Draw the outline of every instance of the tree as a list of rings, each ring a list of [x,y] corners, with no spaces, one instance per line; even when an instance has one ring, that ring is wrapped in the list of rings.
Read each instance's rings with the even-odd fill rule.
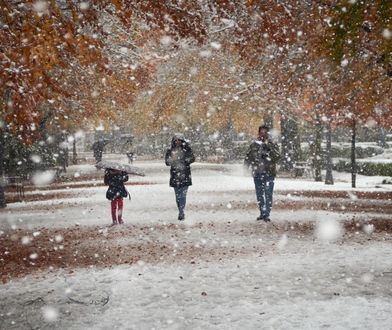
[[[59,100],[70,96],[66,87],[56,77],[55,71],[61,68],[65,70],[69,65],[70,59],[75,59],[86,64],[93,63],[105,71],[105,61],[97,49],[99,42],[85,33],[79,33],[77,22],[66,14],[71,8],[64,9],[54,1],[27,4],[17,1],[1,1],[1,20],[6,24],[0,31],[1,57],[0,95],[9,95],[8,100],[3,110],[6,114],[5,119],[10,131],[20,136],[25,143],[31,144],[36,137],[38,126],[43,119],[48,105],[54,104]]]
[[[332,60],[333,79],[335,84],[334,95],[335,103],[340,109],[335,112],[334,120],[341,125],[352,126],[352,186],[355,187],[356,178],[355,147],[357,123],[367,121],[372,118],[378,118],[380,125],[390,125],[384,116],[392,111],[390,107],[380,117],[377,110],[380,103],[385,104],[385,100],[391,97],[391,59],[392,41],[390,32],[392,25],[392,5],[390,1],[381,0],[372,2],[362,1],[340,1],[334,6],[325,10],[331,18],[328,26],[314,40],[320,37],[328,39],[327,47],[315,47],[322,55]]]
[[[141,47],[146,41],[145,36],[134,33],[132,25],[136,19],[148,21],[154,16],[154,24],[158,24],[163,31],[169,14],[175,23],[172,28],[172,33],[180,35],[193,34],[194,22],[188,26],[187,12],[173,5],[139,1],[95,1],[76,3],[72,1],[43,1],[31,2],[1,0],[0,20],[5,23],[0,31],[0,58],[1,62],[0,81],[0,95],[10,95],[1,112],[6,113],[5,121],[11,132],[19,136],[23,143],[30,144],[39,138],[37,129],[42,122],[69,125],[70,117],[76,117],[75,121],[80,122],[79,118],[104,117],[107,105],[121,107],[133,100],[133,91],[143,87],[148,79],[148,71],[143,68],[149,65],[139,52],[139,47],[136,43],[141,41]],[[100,109],[98,99],[106,100],[105,109]],[[132,61],[127,63],[128,67],[124,71],[124,56],[128,61],[132,55]],[[116,37],[111,39],[109,29],[114,29]],[[49,105],[53,107],[49,119],[47,114]],[[108,111],[117,115],[119,111]],[[92,79],[92,75],[101,81]]]

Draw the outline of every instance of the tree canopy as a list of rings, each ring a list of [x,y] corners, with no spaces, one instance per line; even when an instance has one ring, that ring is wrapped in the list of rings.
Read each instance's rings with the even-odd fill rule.
[[[25,143],[33,143],[45,129],[68,129],[100,123],[107,125],[119,125],[129,122],[139,131],[154,131],[166,125],[169,120],[187,125],[221,126],[231,121],[239,130],[246,130],[249,120],[273,109],[306,119],[316,103],[325,109],[323,113],[338,122],[343,122],[343,110],[365,121],[370,117],[386,126],[390,125],[391,95],[392,4],[389,0],[293,1],[249,1],[208,0],[191,2],[178,0],[162,1],[122,0],[82,1],[71,0],[31,1],[14,1],[0,0],[0,71],[1,119],[8,129]],[[198,71],[192,75],[192,69],[196,65]]]

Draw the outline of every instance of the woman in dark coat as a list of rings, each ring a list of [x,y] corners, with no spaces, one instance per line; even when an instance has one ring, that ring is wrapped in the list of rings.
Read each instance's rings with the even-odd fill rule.
[[[192,150],[188,142],[186,142],[184,136],[181,134],[175,134],[172,139],[171,148],[166,151],[165,160],[166,165],[170,167],[170,186],[174,188],[177,206],[179,211],[178,220],[184,220],[185,216],[184,211],[186,203],[186,197],[189,185],[192,185],[191,172],[190,164],[194,162],[195,160]]]
[[[123,208],[123,198],[128,196],[128,192],[124,185],[124,182],[128,181],[128,177],[127,173],[122,171],[110,169],[105,170],[104,183],[109,186],[106,194],[106,198],[111,201],[112,225],[116,225],[118,220],[118,224],[123,224],[122,214]],[[116,212],[118,214],[116,217]]]

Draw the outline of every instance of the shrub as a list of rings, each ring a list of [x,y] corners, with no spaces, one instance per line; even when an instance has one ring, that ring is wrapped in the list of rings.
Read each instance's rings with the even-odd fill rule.
[[[371,176],[392,176],[392,163],[384,163],[362,162],[357,162],[357,173],[359,174]],[[334,164],[334,170],[342,172],[351,172],[351,161],[340,160],[338,163]]]
[[[366,158],[381,154],[384,152],[384,149],[378,146],[360,146],[356,145],[356,154],[357,158]],[[331,154],[332,158],[349,158],[351,154],[351,147],[348,143],[343,145],[332,145]],[[305,145],[302,145],[302,155],[303,159],[309,159],[311,156],[309,146]],[[325,160],[325,145],[322,145],[322,156]]]

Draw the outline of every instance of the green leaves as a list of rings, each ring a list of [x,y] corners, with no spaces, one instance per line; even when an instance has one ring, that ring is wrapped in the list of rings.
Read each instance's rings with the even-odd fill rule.
[[[331,44],[332,52],[332,57],[337,64],[340,64],[343,58],[349,55],[355,57],[357,53],[360,42],[360,35],[361,29],[364,19],[367,6],[364,1],[354,1],[346,0],[341,2],[341,4],[336,6],[333,13],[334,17],[332,21],[332,30],[333,32]]]

